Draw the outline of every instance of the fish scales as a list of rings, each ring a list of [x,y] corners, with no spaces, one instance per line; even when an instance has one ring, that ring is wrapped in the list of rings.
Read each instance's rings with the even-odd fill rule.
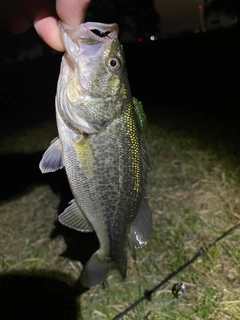
[[[135,123],[131,121],[128,129],[126,131],[126,122],[129,123],[129,118],[132,111],[132,106],[129,106],[125,113],[119,118],[113,121],[111,125],[103,132],[98,136],[93,136],[93,145],[98,147],[100,143],[100,148],[93,148],[99,167],[97,178],[97,184],[98,196],[105,219],[108,223],[106,224],[109,237],[112,239],[111,243],[110,256],[116,259],[122,258],[115,255],[122,250],[117,249],[119,240],[124,246],[124,241],[122,241],[122,235],[126,233],[126,229],[134,218],[134,213],[138,207],[142,193],[141,186],[140,165],[141,167],[139,144]],[[115,139],[112,139],[111,143],[107,142],[108,135],[116,135]],[[102,147],[100,141],[105,141]],[[100,151],[104,149],[104,154]]]
[[[146,196],[146,182],[148,162],[148,153],[141,141],[134,104],[126,72],[123,49],[117,38],[119,27],[115,24],[105,24],[89,22],[76,27],[69,27],[60,21],[60,28],[67,52],[63,56],[56,97],[56,115],[59,137],[53,140],[49,148],[45,153],[40,163],[40,168],[43,173],[54,171],[64,166],[74,198],[60,216],[58,221],[71,228],[85,232],[95,231],[101,245],[86,264],[81,274],[81,284],[87,287],[91,287],[105,280],[110,269],[115,267],[124,278],[127,269],[126,248],[127,234],[130,230],[134,247],[139,248],[146,244],[152,231],[152,219]],[[99,35],[95,34],[92,30],[99,30]]]

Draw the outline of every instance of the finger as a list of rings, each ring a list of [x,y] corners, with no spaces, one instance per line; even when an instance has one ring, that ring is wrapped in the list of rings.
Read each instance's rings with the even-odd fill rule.
[[[56,10],[59,17],[62,21],[69,25],[74,26],[84,22],[85,17],[87,8],[91,0],[56,0]]]
[[[63,51],[65,50],[62,42],[59,30],[58,23],[58,19],[55,7],[53,1],[49,0],[24,0],[28,18],[34,26],[38,34],[43,40],[45,42],[52,48],[58,51]]]
[[[54,17],[50,16],[37,20],[34,21],[34,26],[38,34],[43,40],[45,42],[52,48],[58,51],[65,51],[65,48],[62,41],[58,25],[58,19]]]

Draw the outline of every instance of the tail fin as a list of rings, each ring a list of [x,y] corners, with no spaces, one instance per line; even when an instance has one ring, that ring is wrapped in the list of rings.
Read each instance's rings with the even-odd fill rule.
[[[80,281],[83,286],[89,288],[94,286],[102,282],[106,279],[108,271],[109,271],[109,264],[105,261],[100,260],[96,251],[91,257],[89,260],[85,265],[83,269],[80,277]]]
[[[95,286],[100,283],[101,283],[106,279],[108,272],[110,268],[115,268],[118,270],[124,280],[126,278],[127,260],[126,256],[125,258],[114,262],[113,261],[101,260],[99,257],[98,252],[95,252],[91,257],[84,267],[81,274],[80,279],[81,284],[85,287],[88,288]]]

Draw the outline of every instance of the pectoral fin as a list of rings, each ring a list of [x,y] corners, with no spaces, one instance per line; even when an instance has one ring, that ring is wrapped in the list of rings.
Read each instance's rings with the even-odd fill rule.
[[[77,205],[74,199],[69,202],[70,205],[65,209],[63,213],[60,214],[59,219],[60,223],[78,231],[85,232],[90,232],[94,231],[93,227],[84,215],[80,209]]]
[[[135,247],[136,248],[140,248],[144,246],[147,242],[151,234],[152,230],[152,216],[150,208],[146,197],[143,197],[139,208],[138,213],[134,221],[131,223],[130,227],[131,231],[131,235],[132,241]]]
[[[79,160],[87,174],[90,176],[93,176],[94,170],[95,159],[94,156],[92,149],[87,138],[83,137],[81,139],[77,141],[78,142],[72,141],[72,142],[79,157]]]
[[[39,167],[42,173],[54,172],[55,171],[59,169],[62,169],[64,165],[63,166],[62,153],[62,146],[60,141],[58,137],[53,140],[52,141],[49,147],[44,154],[41,161],[40,162]]]

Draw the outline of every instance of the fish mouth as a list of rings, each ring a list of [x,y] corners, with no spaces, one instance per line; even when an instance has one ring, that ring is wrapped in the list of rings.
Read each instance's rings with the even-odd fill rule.
[[[96,23],[92,22],[88,22],[84,24],[86,28],[88,28],[92,33],[98,37],[103,38],[115,39],[117,37],[119,30],[119,28],[117,24],[116,23],[110,24]]]
[[[71,38],[75,40],[76,41],[82,41],[86,43],[90,43],[109,42],[117,38],[118,36],[119,29],[118,24],[114,23],[110,24],[106,24],[97,22],[88,22],[81,24],[77,26],[70,26],[61,21],[59,21],[59,26],[62,32],[70,35],[71,33]]]
[[[106,31],[104,32],[97,29],[90,29],[90,31],[91,31],[95,34],[101,38],[105,37],[109,37],[111,40],[111,35],[110,37],[111,31]]]

